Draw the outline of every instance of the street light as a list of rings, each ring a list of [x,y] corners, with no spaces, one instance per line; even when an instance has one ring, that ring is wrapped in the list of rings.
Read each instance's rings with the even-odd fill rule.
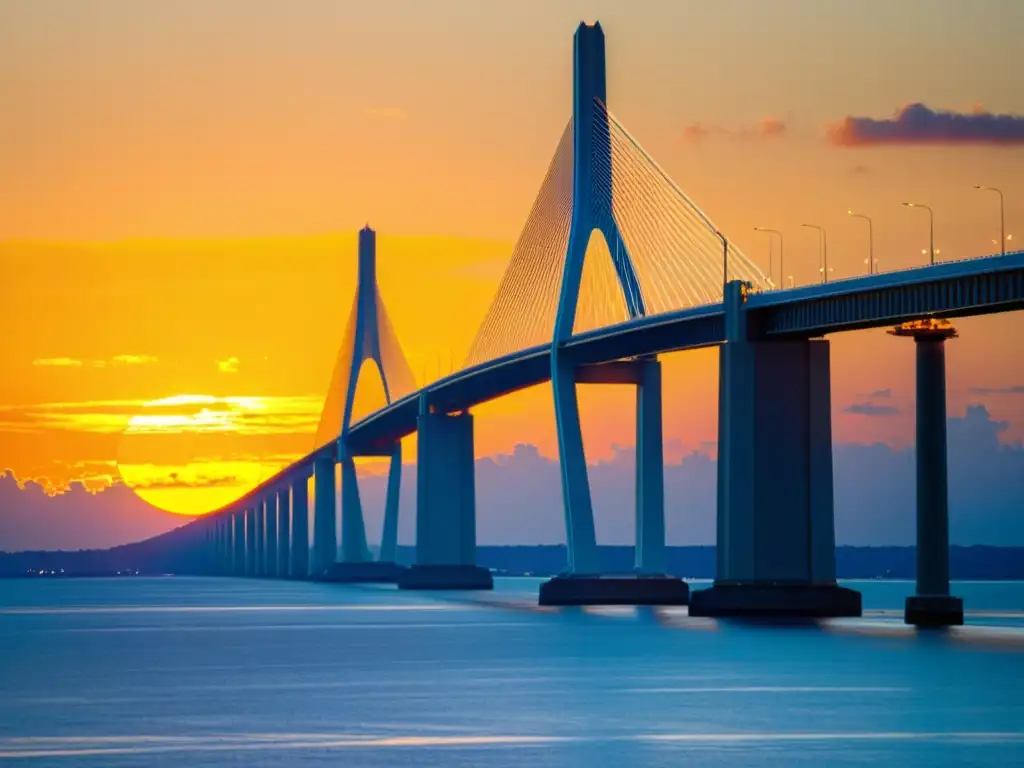
[[[876,261],[873,255],[873,226],[871,218],[866,215],[854,212],[853,210],[848,210],[847,213],[853,217],[860,218],[866,220],[868,224],[869,238],[869,256],[866,262],[869,267],[869,274],[873,274],[875,269]]]
[[[907,207],[914,208],[921,208],[927,210],[929,215],[929,224],[930,238],[929,242],[930,264],[934,266],[935,260],[934,235],[934,215],[932,210],[929,206],[917,203],[907,202],[903,202],[902,204]]]
[[[978,185],[974,185],[975,189],[995,192],[999,195],[1000,205],[1000,235],[1001,255],[1005,256],[1005,244],[1007,239],[1005,231],[1004,196],[1002,191],[996,188]]]
[[[716,229],[713,233],[722,241],[723,247],[723,302],[725,299],[725,287],[728,283],[728,242],[726,236],[721,231]]]
[[[823,227],[811,224],[801,224],[801,226],[818,230],[820,233],[820,239],[822,266],[819,270],[822,274],[822,281],[827,283],[829,271],[827,260],[827,240],[826,233]]]
[[[780,287],[784,287],[784,277],[785,273],[784,269],[783,250],[783,234],[778,230],[769,228],[755,227],[755,231],[767,233],[770,235],[774,234],[778,236],[780,244]],[[769,280],[771,275],[771,262],[769,265]]]

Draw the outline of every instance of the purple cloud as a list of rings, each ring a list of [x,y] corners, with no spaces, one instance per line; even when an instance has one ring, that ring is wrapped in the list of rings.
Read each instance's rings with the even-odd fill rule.
[[[934,110],[921,103],[915,103],[899,108],[890,119],[850,116],[828,127],[827,137],[834,146],[853,147],[910,144],[982,144],[1002,146],[1024,145],[1024,115],[990,113],[979,107],[968,113],[943,110]]]
[[[984,387],[970,387],[969,392],[976,395],[1024,395],[1024,385],[1014,385],[1010,386],[996,388]]]
[[[847,413],[875,417],[884,417],[893,416],[899,414],[899,408],[894,406],[880,405],[868,402],[854,403],[845,408],[843,412]]]

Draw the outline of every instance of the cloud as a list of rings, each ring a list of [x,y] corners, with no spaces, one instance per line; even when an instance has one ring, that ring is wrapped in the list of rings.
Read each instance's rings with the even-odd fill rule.
[[[229,373],[233,374],[238,372],[240,362],[239,358],[233,356],[222,360],[217,360],[216,363],[218,370],[222,373]]]
[[[892,394],[892,388],[886,388],[884,389],[876,390],[869,393],[867,396],[870,399],[886,399],[891,398]]]
[[[111,358],[111,362],[115,365],[139,365],[154,364],[158,362],[158,358],[154,356],[150,355],[120,354]]]
[[[205,395],[179,395],[155,400],[121,400],[43,403],[21,406],[0,406],[0,432],[39,432],[51,430],[113,434],[128,430],[133,434],[191,434],[226,433],[250,435],[314,434],[317,426],[324,398],[312,396],[249,397],[245,396],[216,397]]]
[[[159,490],[190,488],[210,488],[235,486],[245,483],[244,479],[234,475],[210,476],[200,474],[193,477],[184,477],[176,472],[172,472],[165,478],[132,483],[132,488],[150,490],[161,489]]]
[[[965,144],[978,144],[1000,146],[1024,145],[1024,115],[994,114],[977,107],[968,113],[932,109],[921,103],[913,103],[898,109],[890,119],[849,116],[827,128],[827,138],[834,146],[847,147],[922,144],[956,145]]]
[[[158,358],[151,355],[121,354],[113,357],[108,360],[99,359],[86,362],[77,359],[65,357],[36,359],[31,362],[35,366],[62,367],[82,367],[86,365],[95,368],[105,368],[109,365],[121,366],[126,365],[142,365],[158,363]]]
[[[978,387],[972,387],[968,390],[971,394],[984,396],[993,395],[1024,395],[1024,385],[1014,385],[1010,386],[996,388]]]
[[[409,118],[408,114],[404,109],[393,107],[371,107],[363,111],[367,118],[376,121],[399,122],[406,122]]]
[[[51,367],[80,367],[84,364],[81,360],[65,357],[59,357],[55,358],[45,358],[37,359],[32,361],[32,366]]]
[[[960,545],[979,544],[1024,545],[1024,444],[1000,444],[999,435],[1007,429],[1005,422],[992,420],[984,406],[970,406],[963,417],[948,418],[949,470],[949,502],[951,541]],[[853,545],[912,545],[915,540],[915,459],[913,449],[895,449],[883,444],[866,445],[837,443],[834,447],[834,476],[837,543]],[[562,543],[566,539],[557,460],[542,456],[533,445],[518,445],[512,454],[476,459],[477,535],[481,544],[529,544]],[[702,449],[665,462],[665,505],[667,540],[672,545],[715,543],[717,461]],[[611,460],[588,466],[598,541],[603,544],[630,544],[634,536],[635,461],[633,448],[619,448]],[[379,537],[387,477],[365,473],[360,467],[360,482],[368,533]],[[404,467],[401,499],[400,538],[403,543],[415,542],[415,466]]]
[[[787,134],[787,126],[782,120],[775,118],[764,118],[754,125],[731,129],[715,125],[708,125],[698,122],[690,124],[683,129],[683,140],[688,143],[697,143],[712,137],[718,137],[739,140],[768,140],[781,138]]]
[[[900,411],[898,407],[885,405],[879,405],[867,402],[861,403],[854,403],[844,408],[844,412],[847,413],[872,417],[885,417],[898,415]]]
[[[43,484],[32,479],[19,479],[9,470],[0,470],[0,549],[7,551],[99,548],[137,541],[165,532],[185,522],[186,518],[161,511],[142,500],[129,488],[119,482],[102,491],[89,490],[84,483],[74,482],[65,493],[54,494]]]
[[[1005,422],[993,420],[984,406],[970,406],[963,417],[948,418],[950,534],[954,544],[1024,545],[1024,444],[1001,444],[998,437],[1008,428]],[[0,542],[5,549],[107,546],[141,539],[174,527],[184,520],[155,510],[120,483],[95,494],[76,482],[68,493],[50,497],[41,484],[26,480],[23,491],[13,476],[0,473]],[[885,445],[840,444],[834,446],[835,509],[837,543],[853,545],[912,545],[915,539],[915,458],[913,449],[897,450]],[[564,542],[565,532],[558,461],[542,455],[534,445],[518,445],[511,454],[476,459],[478,541],[482,544],[539,544]],[[716,460],[704,450],[689,452],[665,463],[666,540],[673,545],[714,543],[716,527]],[[599,543],[628,544],[634,540],[635,454],[632,448],[618,448],[611,459],[588,466]],[[370,539],[379,539],[387,478],[359,467],[362,500]],[[400,509],[400,541],[415,542],[416,467],[404,467]]]

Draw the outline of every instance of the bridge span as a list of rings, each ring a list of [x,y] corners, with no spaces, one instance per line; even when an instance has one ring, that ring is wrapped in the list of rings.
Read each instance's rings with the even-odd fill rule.
[[[358,288],[318,434],[317,448],[230,505],[152,542],[202,553],[201,570],[225,575],[395,582],[404,589],[487,589],[492,577],[475,563],[474,406],[550,380],[554,396],[568,559],[565,572],[542,586],[540,600],[548,604],[686,604],[697,615],[830,616],[861,614],[860,595],[836,584],[828,334],[884,326],[915,340],[917,359],[917,515],[918,593],[907,601],[906,621],[923,626],[963,623],[962,602],[949,594],[944,343],[955,335],[950,318],[1024,309],[1024,251],[779,290],[766,290],[767,279],[670,179],[608,111],[602,27],[581,24],[574,39],[574,108],[495,298],[463,369],[417,390],[377,288],[375,235],[368,227],[360,233]],[[717,573],[713,587],[692,593],[682,580],[666,575],[660,354],[711,346],[720,347]],[[577,384],[628,384],[637,388],[636,574],[618,577],[601,573],[576,393]],[[380,556],[370,557],[353,459],[365,456],[391,457]],[[407,568],[395,564],[402,438],[417,434],[416,562]],[[351,411],[362,362],[375,364],[384,383],[387,406],[354,422]],[[584,259],[597,232],[606,248],[611,297],[585,300],[584,288],[598,280]],[[337,464],[341,465],[340,554],[335,510]],[[309,477],[313,478],[312,551],[309,528]]]

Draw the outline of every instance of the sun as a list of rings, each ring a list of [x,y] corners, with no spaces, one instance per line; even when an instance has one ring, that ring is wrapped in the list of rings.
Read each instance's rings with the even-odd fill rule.
[[[281,437],[300,437],[314,428],[321,407],[315,398],[217,397],[209,395],[184,394],[146,402],[140,412],[131,418],[120,441],[117,464],[121,478],[139,497],[156,507],[172,513],[191,516],[206,514],[229,504],[257,486],[295,458],[295,453],[280,450]]]

